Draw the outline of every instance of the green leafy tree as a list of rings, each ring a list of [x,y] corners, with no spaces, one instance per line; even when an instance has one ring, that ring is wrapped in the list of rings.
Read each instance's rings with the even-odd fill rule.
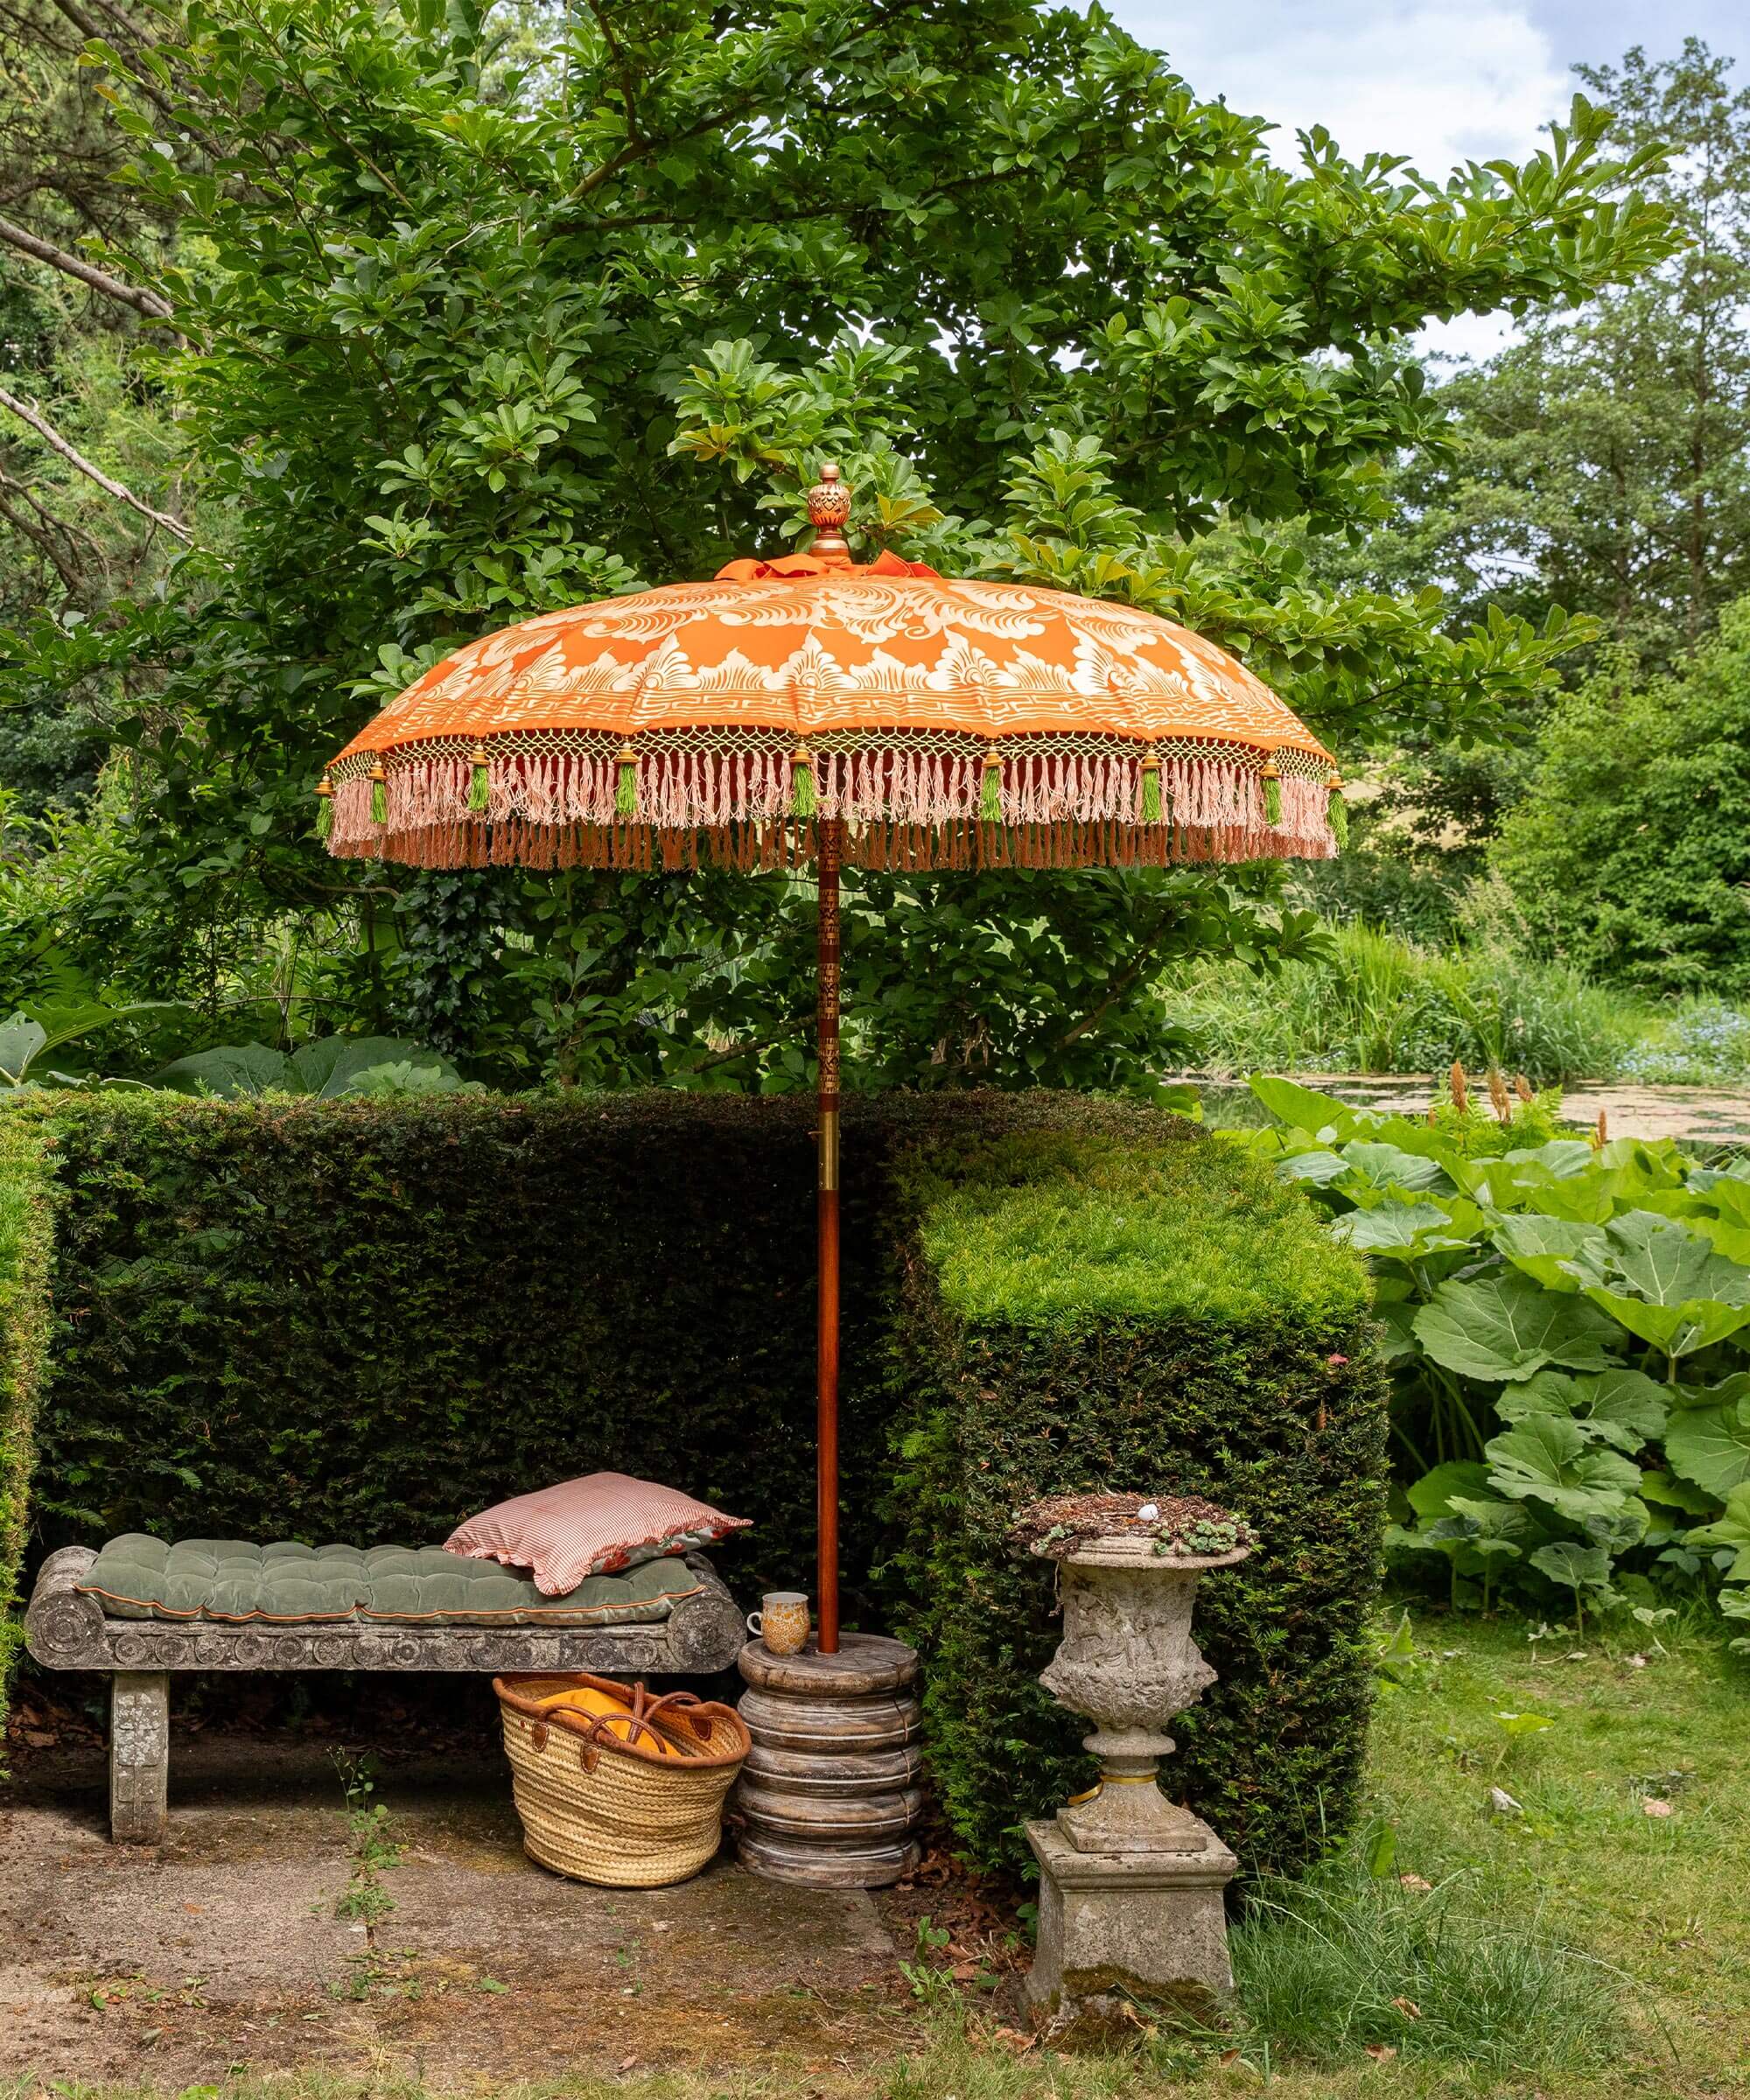
[[[1750,990],[1750,839],[1743,818],[1750,802],[1750,599],[1726,609],[1717,637],[1676,672],[1648,677],[1630,654],[1620,654],[1558,707],[1543,736],[1541,762],[1525,799],[1509,814],[1492,855],[1536,941],[1598,974],[1651,989],[1740,995]]]
[[[1604,634],[1630,640],[1649,669],[1666,668],[1711,632],[1721,609],[1750,587],[1750,89],[1733,88],[1731,60],[1690,38],[1679,58],[1656,62],[1636,47],[1615,66],[1577,69],[1586,88],[1611,106],[1614,141],[1626,152],[1663,140],[1673,149],[1667,166],[1647,179],[1685,236],[1679,252],[1630,285],[1606,290],[1573,314],[1533,314],[1509,348],[1436,389],[1449,418],[1449,445],[1408,455],[1393,473],[1396,516],[1357,550],[1333,542],[1313,550],[1313,565],[1331,587],[1416,588],[1433,580],[1448,591],[1449,616],[1461,625],[1493,606],[1536,623],[1555,606],[1596,617]],[[1480,872],[1492,839],[1531,778],[1542,708],[1531,708],[1506,747],[1462,746],[1417,725],[1370,769],[1375,798],[1358,807],[1354,855],[1319,874],[1310,891],[1319,902],[1424,939],[1452,939],[1466,886]],[[1569,668],[1583,675],[1597,660],[1583,653]]]
[[[849,460],[860,540],[1120,597],[1172,613],[1245,654],[1329,734],[1347,741],[1432,723],[1444,733],[1485,730],[1527,704],[1572,635],[1490,615],[1453,637],[1432,598],[1317,588],[1293,540],[1376,522],[1382,463],[1439,435],[1407,340],[1432,315],[1581,300],[1669,252],[1668,214],[1636,192],[1657,155],[1611,156],[1606,115],[1582,102],[1529,165],[1475,167],[1443,186],[1378,156],[1353,166],[1316,130],[1292,174],[1265,158],[1256,122],[1203,102],[1105,16],[1003,1],[874,10],[842,0],[582,9],[515,20],[510,42],[467,0],[201,0],[150,47],[96,42],[143,195],[182,229],[151,285],[186,344],[151,360],[186,438],[204,545],[119,631],[39,629],[13,644],[3,690],[20,701],[72,679],[153,679],[127,737],[150,782],[130,835],[130,885],[90,903],[79,936],[164,978],[284,913],[356,912],[362,1018],[583,1076],[794,1084],[807,897],[785,885],[417,880],[327,863],[307,836],[314,774],[373,703],[463,638],[576,600],[710,570],[794,521],[796,488],[827,447]],[[1124,1084],[1146,1074],[1134,1004],[1158,957],[1216,941],[1270,962],[1306,938],[1260,875],[863,883],[851,904],[870,1068],[890,1078],[962,1076]]]
[[[113,606],[154,584],[178,547],[177,447],[163,403],[135,359],[140,330],[162,326],[165,300],[122,276],[156,257],[178,214],[122,178],[130,143],[110,118],[99,71],[77,62],[94,19],[75,0],[0,0],[0,624],[16,625],[38,616],[69,624],[107,623]],[[138,676],[38,688],[27,704],[0,711],[0,780],[11,794],[6,843],[21,853],[35,850],[27,819],[88,799],[120,719],[150,681]],[[129,34],[130,11],[108,0],[102,12]],[[114,494],[117,486],[139,498],[139,508]]]
[[[1627,153],[1660,141],[1672,149],[1667,166],[1647,179],[1684,234],[1677,253],[1630,285],[1606,291],[1573,315],[1534,317],[1520,341],[1439,391],[1452,416],[1451,452],[1411,462],[1400,485],[1414,529],[1376,542],[1363,570],[1384,583],[1431,577],[1449,582],[1461,607],[1496,603],[1536,620],[1553,604],[1594,614],[1659,663],[1704,637],[1724,606],[1750,589],[1750,88],[1732,88],[1731,60],[1690,38],[1680,58],[1656,62],[1636,46],[1615,67],[1577,68],[1587,88],[1612,107],[1614,143]]]

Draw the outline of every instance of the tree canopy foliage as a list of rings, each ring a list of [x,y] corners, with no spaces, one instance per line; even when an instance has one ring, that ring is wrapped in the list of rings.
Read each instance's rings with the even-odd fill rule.
[[[1577,312],[1533,317],[1518,342],[1438,391],[1452,416],[1450,447],[1408,464],[1400,486],[1410,517],[1376,545],[1379,579],[1450,578],[1461,613],[1492,602],[1537,620],[1551,604],[1596,616],[1662,663],[1707,636],[1721,608],[1750,589],[1750,88],[1732,88],[1730,60],[1691,38],[1678,59],[1656,62],[1634,48],[1617,66],[1578,68],[1588,88],[1611,107],[1613,143],[1626,153],[1662,142],[1670,158],[1645,179],[1684,234],[1676,254],[1629,284],[1606,290]]]
[[[178,450],[141,499],[159,513],[173,472],[196,540],[164,578],[88,606],[52,569],[0,659],[0,701],[38,710],[85,693],[132,760],[134,789],[57,936],[159,990],[211,986],[270,923],[329,914],[363,928],[334,995],[368,1023],[424,1026],[448,1048],[536,1060],[566,1074],[795,1083],[801,918],[794,891],[722,878],[408,878],[335,868],[308,837],[314,774],[377,700],[462,639],[576,600],[702,572],[783,532],[822,454],[840,454],[860,492],[854,532],[956,568],[1029,576],[1168,612],[1249,657],[1328,738],[1486,733],[1530,702],[1575,634],[1558,612],[1449,632],[1437,594],[1317,584],[1306,542],[1362,535],[1389,514],[1387,466],[1445,442],[1409,340],[1431,317],[1577,304],[1658,263],[1676,240],[1650,139],[1615,151],[1608,113],[1582,101],[1530,163],[1469,167],[1438,183],[1381,155],[1353,164],[1316,129],[1292,172],[1266,158],[1258,122],[1202,100],[1105,15],[997,0],[886,8],[845,0],[484,12],[468,0],[105,0],[98,16],[55,0],[52,13],[93,32],[81,60],[133,147],[114,233],[80,199],[54,192],[47,216],[80,212],[132,346],[128,388],[166,408]],[[864,881],[850,908],[865,1068],[890,1080],[990,1076],[1122,1084],[1171,1047],[1171,1030],[1144,990],[1159,960],[1214,943],[1267,961],[1306,938],[1260,873]]]
[[[1726,610],[1717,635],[1673,674],[1648,676],[1625,649],[1558,708],[1543,739],[1539,766],[1525,798],[1508,813],[1494,856],[1534,933],[1548,950],[1563,954],[1600,975],[1647,986],[1741,996],[1750,991],[1750,837],[1743,816],[1750,802],[1750,598]]]

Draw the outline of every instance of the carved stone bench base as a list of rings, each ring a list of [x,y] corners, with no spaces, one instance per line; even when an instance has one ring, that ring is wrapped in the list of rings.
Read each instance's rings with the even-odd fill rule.
[[[38,1576],[25,1619],[26,1650],[44,1667],[105,1672],[112,1677],[110,1766],[111,1832],[116,1842],[158,1844],[165,1833],[169,1741],[167,1692],[169,1672],[349,1670],[508,1674],[584,1671],[606,1676],[704,1676],[730,1668],[746,1639],[741,1613],[708,1560],[697,1554],[685,1558],[703,1586],[699,1594],[679,1601],[664,1622],[592,1628],[425,1626],[350,1622],[275,1626],[104,1617],[99,1600],[77,1588],[96,1556],[88,1548],[67,1547],[48,1558]]]
[[[111,1679],[109,1763],[111,1830],[115,1842],[155,1844],[162,1841],[166,1828],[169,1754],[168,1674],[164,1672],[116,1672]]]

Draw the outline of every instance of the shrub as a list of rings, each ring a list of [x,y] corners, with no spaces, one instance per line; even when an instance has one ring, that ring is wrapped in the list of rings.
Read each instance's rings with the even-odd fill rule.
[[[369,1540],[440,1538],[462,1513],[535,1482],[602,1466],[674,1480],[759,1522],[724,1564],[738,1588],[810,1578],[814,1181],[806,1104],[666,1093],[589,1097],[192,1101],[161,1095],[50,1097],[14,1115],[52,1122],[66,1194],[54,1283],[55,1380],[39,1415],[37,1515],[43,1544],[125,1529]],[[1292,1866],[1313,1844],[1320,1796],[1339,1820],[1361,1754],[1365,1686],[1357,1633],[1375,1580],[1383,1418],[1373,1373],[1358,1360],[1362,1272],[1264,1168],[1150,1110],[1050,1096],[956,1096],[852,1102],[845,1121],[844,1486],[847,1620],[917,1622],[930,1656],[930,1756],[962,1837],[979,1858],[1014,1862],[1017,1817],[1068,1792],[1075,1735],[1032,1680],[1054,1643],[1048,1572],[1004,1556],[996,1539],[1012,1506],[1042,1488],[1141,1473],[1211,1491],[1263,1526],[1267,1546],[1238,1579],[1210,1585],[1210,1651],[1225,1679],[1198,1720],[1186,1776],[1194,1799],[1256,1865]],[[917,1531],[925,1494],[939,1538]]]
[[[18,1116],[0,1111],[0,1735],[4,1731],[10,1640],[9,1608],[16,1600],[25,1543],[27,1503],[33,1460],[32,1431],[45,1367],[50,1240],[50,1193],[43,1131]]]
[[[917,1159],[902,1171],[902,1193],[915,1218],[896,1335],[899,1568],[906,1629],[923,1651],[933,1777],[950,1824],[975,1856],[1020,1866],[1028,1858],[1019,1825],[1089,1783],[1082,1723],[1060,1711],[1034,1681],[1056,1645],[1051,1568],[1006,1550],[1002,1536],[1017,1508],[1043,1494],[1105,1485],[1208,1494],[1249,1520],[1262,1541],[1251,1561],[1209,1579],[1199,1594],[1199,1638],[1222,1681],[1184,1719],[1171,1780],[1251,1864],[1307,1858],[1321,1810],[1340,1826],[1354,1803],[1365,1704],[1364,1614],[1371,1596],[1384,1453],[1376,1371],[1363,1342],[1367,1292],[1362,1266],[1317,1228],[1302,1203],[1222,1144],[1160,1145],[1041,1135]]]
[[[1516,1103],[1486,1148],[1451,1111],[1436,1127],[1356,1108],[1281,1079],[1256,1078],[1252,1087],[1284,1127],[1251,1134],[1250,1144],[1336,1218],[1336,1231],[1370,1258],[1394,1379],[1393,1428],[1412,1469],[1402,1514],[1388,1541],[1403,1564],[1438,1568],[1454,1603],[1481,1601],[1508,1586],[1545,1609],[1662,1612],[1655,1584],[1726,1582],[1718,1604],[1729,1620],[1750,1619],[1750,1160],[1722,1172],[1703,1166],[1670,1141],[1551,1139],[1540,1103]]]
[[[1567,957],[1592,972],[1657,990],[1738,995],[1750,990],[1750,917],[1743,901],[1750,874],[1750,836],[1742,819],[1750,798],[1750,599],[1723,612],[1718,636],[1675,676],[1643,682],[1632,658],[1620,658],[1559,707],[1543,734],[1541,766],[1527,796],[1508,816],[1492,857],[1546,952]]]

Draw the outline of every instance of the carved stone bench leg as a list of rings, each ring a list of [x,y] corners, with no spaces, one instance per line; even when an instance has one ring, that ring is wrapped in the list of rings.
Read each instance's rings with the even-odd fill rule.
[[[167,1782],[169,1750],[168,1676],[163,1672],[116,1672],[112,1678],[110,1741],[110,1810],[112,1839],[118,1843],[158,1844],[164,1838],[167,1820]]]

